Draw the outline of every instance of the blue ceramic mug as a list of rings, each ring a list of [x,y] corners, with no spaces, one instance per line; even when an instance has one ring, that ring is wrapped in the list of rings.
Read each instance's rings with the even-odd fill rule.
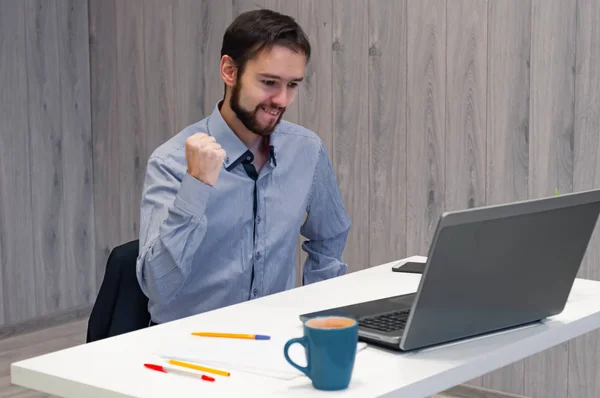
[[[347,388],[351,380],[357,348],[358,338],[358,325],[356,320],[350,318],[335,316],[329,317],[319,317],[308,320],[304,323],[304,337],[290,339],[284,346],[284,356],[290,364],[304,373],[311,379],[314,388],[321,390],[339,390]],[[296,342],[304,346],[307,362],[307,367],[300,366],[291,360],[288,353],[289,347]]]

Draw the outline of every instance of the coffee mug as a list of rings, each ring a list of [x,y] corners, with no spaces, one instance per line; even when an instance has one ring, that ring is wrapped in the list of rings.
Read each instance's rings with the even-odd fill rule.
[[[305,374],[311,379],[314,388],[321,390],[339,390],[347,388],[351,379],[357,350],[358,336],[358,325],[356,320],[350,318],[335,316],[329,317],[318,317],[307,320],[304,324],[304,337],[294,338],[286,342],[284,349],[284,356],[290,364]],[[303,346],[306,354],[307,367],[300,366],[291,360],[288,353],[289,347],[296,342]]]

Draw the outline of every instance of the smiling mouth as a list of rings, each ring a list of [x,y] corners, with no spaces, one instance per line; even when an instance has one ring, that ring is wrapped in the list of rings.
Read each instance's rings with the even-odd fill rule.
[[[261,107],[262,110],[267,113],[274,116],[278,116],[280,114],[280,110],[279,109],[275,109],[269,108]]]

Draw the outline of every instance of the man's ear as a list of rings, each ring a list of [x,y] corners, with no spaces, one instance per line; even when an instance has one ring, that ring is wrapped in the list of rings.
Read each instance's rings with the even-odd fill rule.
[[[235,84],[237,77],[238,70],[237,66],[231,57],[227,55],[223,55],[221,59],[220,70],[221,76],[226,86],[231,87]]]

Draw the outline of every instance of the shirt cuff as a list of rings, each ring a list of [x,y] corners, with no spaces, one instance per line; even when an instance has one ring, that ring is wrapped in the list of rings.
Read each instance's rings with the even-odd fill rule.
[[[174,202],[174,205],[184,211],[199,218],[203,217],[205,212],[210,192],[211,186],[203,182],[198,180],[186,172],[185,174]]]

